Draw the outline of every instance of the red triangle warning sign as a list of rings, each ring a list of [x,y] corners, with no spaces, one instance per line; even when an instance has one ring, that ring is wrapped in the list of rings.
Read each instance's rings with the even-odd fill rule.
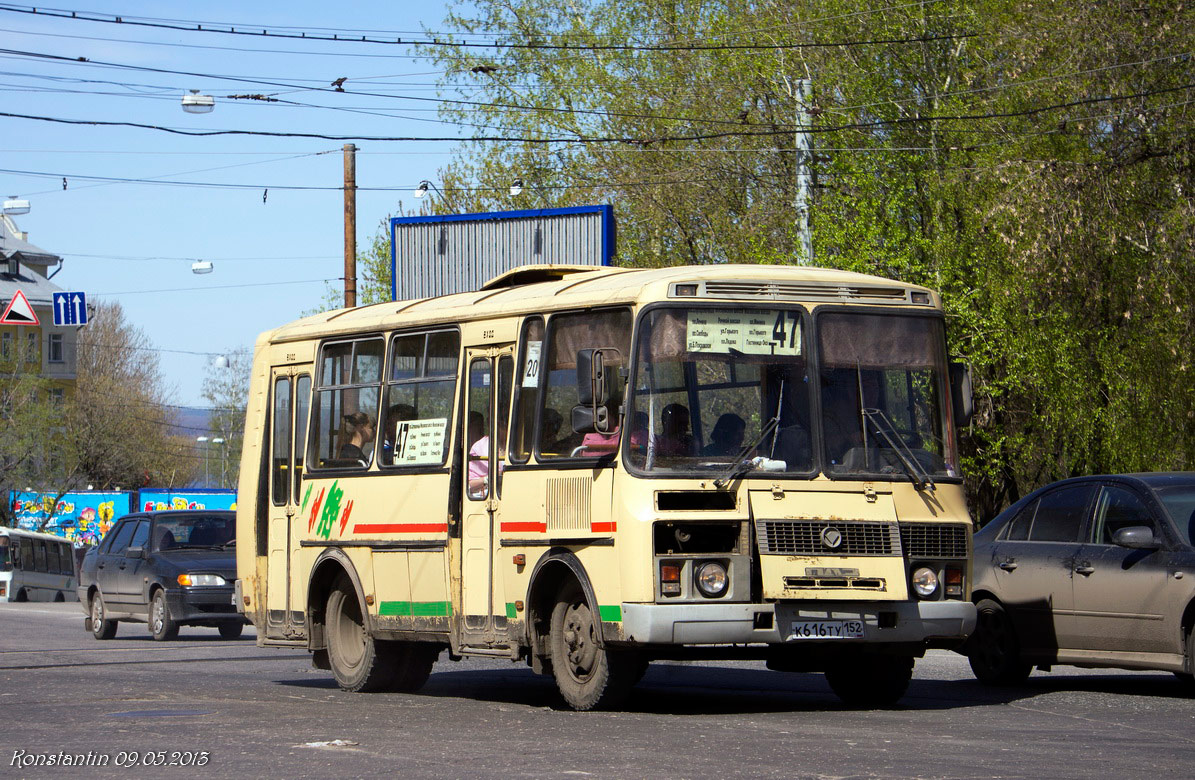
[[[0,324],[17,325],[39,325],[39,321],[32,307],[21,290],[17,290],[13,298],[5,309],[3,314],[0,318]]]

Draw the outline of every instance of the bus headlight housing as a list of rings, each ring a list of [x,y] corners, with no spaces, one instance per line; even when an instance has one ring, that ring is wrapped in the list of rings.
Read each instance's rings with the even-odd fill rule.
[[[722,563],[714,561],[707,561],[697,565],[694,574],[694,583],[701,594],[709,598],[716,598],[725,594],[729,586],[729,576],[726,568]]]
[[[222,586],[227,585],[227,581],[221,576],[216,574],[197,574],[187,573],[178,575],[177,580],[179,584],[186,587],[195,586]]]
[[[923,566],[915,570],[911,577],[911,583],[915,592],[919,597],[924,599],[929,598],[937,592],[939,585],[939,581],[937,573],[931,568]]]

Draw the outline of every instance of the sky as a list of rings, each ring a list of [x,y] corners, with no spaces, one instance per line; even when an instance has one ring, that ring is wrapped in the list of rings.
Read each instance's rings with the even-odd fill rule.
[[[329,289],[341,290],[343,270],[343,140],[235,135],[187,136],[150,129],[69,124],[0,116],[0,196],[29,199],[31,212],[13,218],[32,243],[65,259],[53,282],[65,290],[85,292],[89,301],[119,301],[128,320],[152,339],[171,404],[203,408],[202,381],[217,356],[251,348],[258,334],[320,308]],[[418,57],[419,46],[301,40],[164,29],[12,12],[34,6],[0,5],[0,112],[61,119],[129,123],[190,130],[237,130],[344,135],[460,137],[463,130],[437,120],[434,63]],[[325,34],[354,33],[419,39],[444,28],[444,2],[261,3],[212,1],[202,4],[93,0],[77,6],[65,0],[56,9],[158,24],[190,23]],[[350,141],[357,145],[357,243],[364,250],[385,218],[417,205],[411,194],[424,178],[434,183],[457,143],[441,141]],[[208,114],[185,114],[180,99],[193,88],[216,99],[216,108]],[[188,182],[188,186],[143,182],[110,182],[86,177]],[[198,276],[190,270],[194,261],[211,261],[214,272]],[[279,103],[228,98],[236,94],[266,94]],[[329,92],[332,83],[343,77],[345,93]]]

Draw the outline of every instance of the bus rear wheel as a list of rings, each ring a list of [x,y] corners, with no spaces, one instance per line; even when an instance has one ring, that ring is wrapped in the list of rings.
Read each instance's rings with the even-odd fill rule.
[[[600,644],[601,623],[578,586],[574,586],[562,591],[552,613],[549,638],[553,674],[561,695],[572,708],[579,711],[616,706],[625,700],[646,668],[640,657],[631,652],[614,650]]]
[[[106,609],[101,595],[97,593],[92,596],[90,607],[91,630],[96,640],[111,640],[116,634],[118,625],[116,620],[106,620]]]
[[[351,582],[345,577],[340,577],[327,599],[325,613],[328,660],[335,679],[342,689],[353,692],[370,692],[388,688],[394,679],[393,651],[388,643],[376,640],[367,633],[361,607]]]
[[[871,654],[857,657],[829,668],[825,672],[826,680],[835,694],[846,704],[853,707],[885,707],[894,705],[903,697],[910,683],[915,662],[912,657],[892,655]]]

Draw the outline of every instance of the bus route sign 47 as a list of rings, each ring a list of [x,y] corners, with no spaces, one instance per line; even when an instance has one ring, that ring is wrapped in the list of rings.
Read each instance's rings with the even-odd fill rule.
[[[53,296],[53,307],[54,325],[59,326],[80,326],[87,324],[87,306],[85,292],[55,292]]]

